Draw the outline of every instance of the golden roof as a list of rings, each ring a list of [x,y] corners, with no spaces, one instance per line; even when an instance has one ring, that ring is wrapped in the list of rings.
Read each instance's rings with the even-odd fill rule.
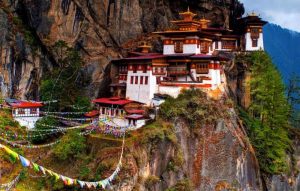
[[[194,13],[190,11],[189,7],[188,6],[188,10],[184,12],[180,12],[179,15],[183,16],[185,20],[186,19],[192,20],[197,14]]]

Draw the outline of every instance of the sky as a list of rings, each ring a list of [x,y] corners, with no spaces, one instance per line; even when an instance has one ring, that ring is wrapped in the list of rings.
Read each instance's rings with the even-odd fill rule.
[[[246,13],[250,13],[253,11],[260,15],[263,19],[269,22],[280,25],[284,28],[287,28],[295,31],[300,32],[300,0],[240,0],[240,2],[244,3]]]

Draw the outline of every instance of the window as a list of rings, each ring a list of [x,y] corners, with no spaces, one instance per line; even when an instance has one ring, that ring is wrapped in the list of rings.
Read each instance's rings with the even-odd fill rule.
[[[156,83],[159,84],[160,84],[161,80],[161,78],[160,77],[156,77]]]
[[[135,84],[138,84],[138,76],[136,76],[135,79]]]
[[[133,73],[136,73],[137,71],[137,65],[133,65]]]
[[[31,114],[37,114],[37,108],[32,108],[31,110]]]
[[[215,49],[219,49],[219,42],[217,41],[215,41]]]
[[[258,47],[258,40],[256,39],[252,39],[252,47]]]
[[[145,85],[148,85],[148,76],[145,76]]]
[[[223,41],[222,42],[222,49],[235,49],[236,47],[236,41],[232,40],[225,40]]]
[[[205,54],[209,52],[209,43],[207,42],[201,42],[201,53],[204,53]]]
[[[131,78],[130,84],[133,84],[134,77],[132,75]]]
[[[141,76],[140,77],[140,84],[143,84],[143,78],[145,77]]]
[[[208,67],[208,63],[200,63],[196,65],[196,72],[199,74],[207,74],[209,71]]]
[[[147,71],[147,65],[143,65],[142,68],[143,73],[146,73]]]
[[[181,41],[175,41],[174,46],[174,52],[177,53],[183,53],[183,42]]]

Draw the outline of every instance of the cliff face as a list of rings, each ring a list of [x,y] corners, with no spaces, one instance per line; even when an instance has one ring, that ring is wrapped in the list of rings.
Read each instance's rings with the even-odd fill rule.
[[[243,7],[237,0],[211,1],[204,1],[200,0],[188,1],[174,1],[170,0],[166,1],[158,0],[154,1],[146,0],[141,1],[137,0],[88,0],[84,1],[74,0],[48,0],[44,1],[30,0],[6,0],[1,3],[1,39],[1,81],[2,95],[5,96],[17,95],[22,98],[27,98],[38,99],[38,90],[41,76],[58,63],[50,48],[57,40],[62,40],[79,50],[83,59],[85,64],[81,72],[81,80],[87,82],[85,85],[85,93],[91,97],[101,96],[106,88],[109,81],[106,71],[110,60],[120,56],[128,50],[135,48],[140,40],[148,40],[152,38],[148,34],[154,31],[161,30],[171,27],[169,21],[178,17],[178,12],[186,10],[188,6],[194,11],[198,13],[199,17],[204,16],[214,21],[214,25],[229,27],[230,25],[234,25],[235,18],[241,16],[244,11]],[[29,31],[20,30],[25,27],[14,22],[19,18]],[[32,41],[37,42],[33,51]],[[159,47],[154,43],[154,48],[159,49]]]
[[[214,124],[203,125],[203,127],[194,129],[182,120],[178,120],[174,125],[172,132],[176,135],[175,139],[161,138],[158,139],[152,138],[150,143],[145,145],[141,145],[142,140],[137,141],[134,146],[126,149],[126,157],[123,170],[120,176],[122,180],[121,184],[116,183],[115,190],[129,191],[134,190],[145,190],[160,191],[180,185],[182,181],[186,181],[185,186],[175,189],[176,190],[189,190],[186,185],[188,181],[193,186],[193,190],[201,191],[204,190],[214,190],[218,191],[225,190],[263,190],[259,168],[253,149],[249,143],[245,134],[243,128],[233,110],[229,110],[230,116],[228,119],[221,118]],[[146,132],[142,130],[143,136],[149,136]],[[160,131],[164,131],[162,126]]]

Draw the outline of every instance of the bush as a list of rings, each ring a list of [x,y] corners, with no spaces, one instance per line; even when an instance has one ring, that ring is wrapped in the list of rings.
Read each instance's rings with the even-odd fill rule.
[[[201,124],[210,123],[216,121],[217,117],[227,112],[223,112],[217,113],[221,110],[217,106],[212,100],[208,99],[206,93],[205,93],[198,89],[192,89],[190,90],[184,90],[176,99],[171,97],[167,98],[165,102],[161,106],[160,112],[160,116],[167,120],[171,120],[173,121],[179,118],[183,118],[189,123],[191,127],[201,126]]]
[[[193,191],[194,189],[192,183],[189,179],[186,179],[182,180],[176,183],[177,184],[172,187],[166,190],[167,191]]]
[[[73,130],[75,131],[70,131],[65,135],[63,137],[59,143],[59,144],[56,145],[53,150],[54,156],[59,160],[63,161],[68,159],[72,160],[71,159],[79,157],[85,150],[86,148],[86,138],[78,133],[81,131],[77,130]]]
[[[42,118],[36,122],[35,126],[35,130],[43,130],[48,129],[52,129],[54,128],[46,127],[45,124],[47,125],[54,126],[58,126],[59,124],[59,122],[55,119],[51,117],[44,117]],[[35,144],[42,143],[43,143],[52,138],[56,134],[48,135],[39,135],[44,133],[46,132],[40,131],[41,132],[36,131],[32,131],[31,135],[33,136],[31,140],[31,142]]]
[[[158,183],[159,181],[160,183],[160,179],[156,176],[149,176],[145,181],[145,187],[150,190],[151,190],[151,187]]]

